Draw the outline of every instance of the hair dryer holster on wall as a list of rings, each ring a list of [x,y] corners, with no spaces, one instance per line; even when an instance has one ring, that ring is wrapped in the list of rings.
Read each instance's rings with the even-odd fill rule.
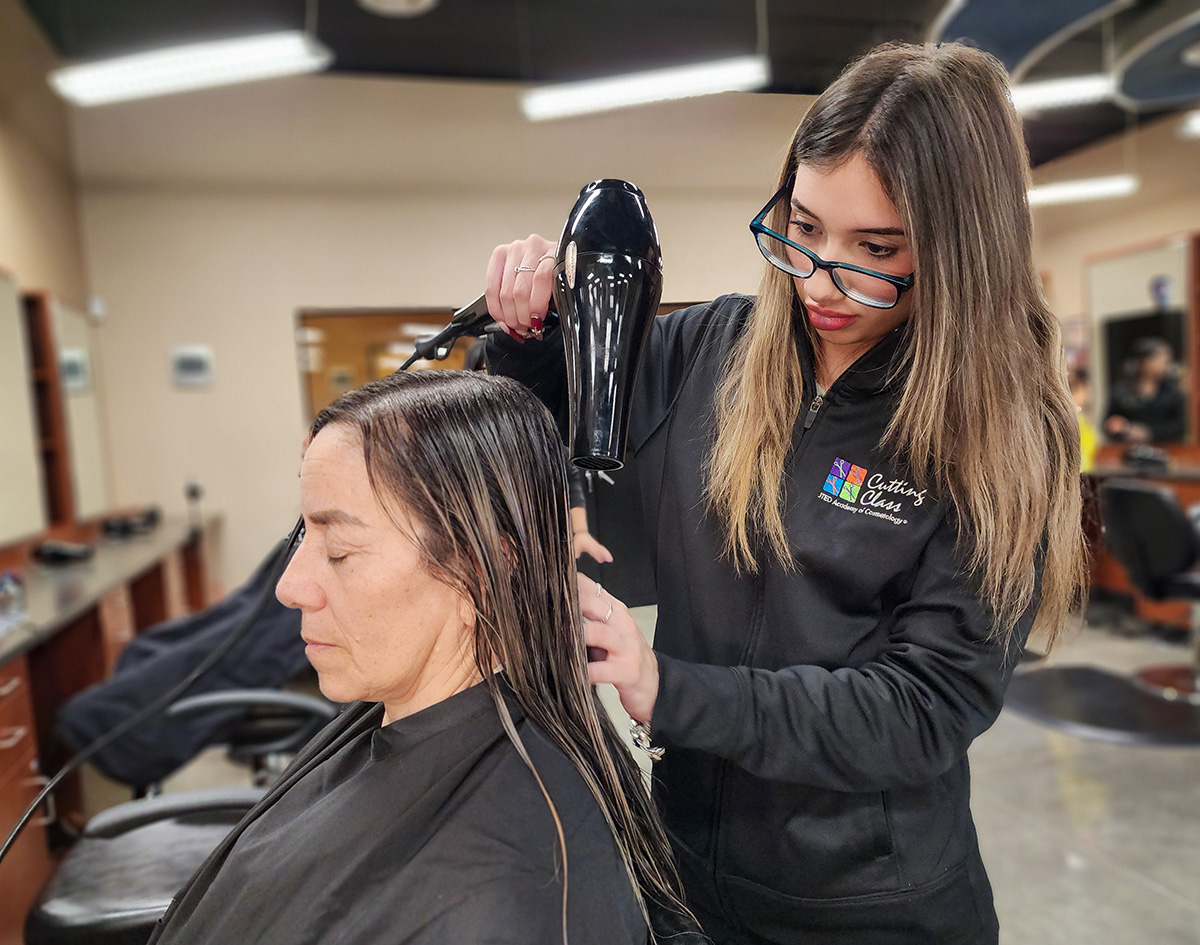
[[[633,389],[645,342],[657,310],[662,290],[661,256],[657,233],[641,190],[624,180],[606,179],[590,183],[582,190],[565,224],[556,255],[554,293],[563,333],[573,434],[570,452],[574,465],[592,469],[619,469],[623,464]]]

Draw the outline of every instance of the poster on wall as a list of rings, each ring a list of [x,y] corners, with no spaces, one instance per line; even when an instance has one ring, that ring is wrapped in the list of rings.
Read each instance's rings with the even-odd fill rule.
[[[82,347],[65,347],[60,350],[59,361],[60,376],[64,391],[69,394],[80,394],[88,392],[91,388],[91,374],[88,348]]]

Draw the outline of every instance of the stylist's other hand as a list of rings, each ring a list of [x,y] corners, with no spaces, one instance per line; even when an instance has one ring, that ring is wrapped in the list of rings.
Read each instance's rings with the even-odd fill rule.
[[[611,552],[593,536],[587,531],[580,531],[575,533],[573,537],[575,557],[577,559],[583,554],[587,554],[598,563],[610,563],[614,560]]]
[[[487,270],[486,293],[489,314],[513,336],[519,340],[531,334],[539,335],[552,297],[554,261],[557,246],[539,235],[531,235],[526,239],[498,246],[494,249]]]
[[[578,575],[581,608],[584,619],[584,638],[590,652],[604,650],[603,658],[588,663],[591,684],[610,683],[615,686],[624,710],[636,721],[650,723],[658,691],[659,679],[657,659],[625,605],[584,575]]]

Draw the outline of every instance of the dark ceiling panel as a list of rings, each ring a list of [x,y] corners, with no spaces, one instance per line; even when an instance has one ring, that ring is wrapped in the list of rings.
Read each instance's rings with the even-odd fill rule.
[[[353,0],[318,0],[316,33],[335,53],[334,71],[541,82],[570,80],[751,53],[756,46],[755,0],[444,0],[428,14],[411,18],[387,18],[368,13]],[[175,43],[303,26],[307,0],[23,0],[64,59],[86,60]],[[769,0],[768,45],[774,80],[767,91],[818,94],[854,59],[882,41],[922,41],[948,0]],[[1125,128],[1121,110],[1108,106],[1052,111],[1026,121],[1026,135],[1034,165]],[[1105,59],[1100,28],[1086,30],[1041,60],[1030,78],[1098,70]],[[1029,28],[1045,31],[1065,7],[1058,0],[1021,1]],[[1013,13],[999,22],[1006,36],[1018,32],[1020,17]],[[1187,0],[1136,0],[1136,12]],[[1102,5],[1100,0],[1064,0],[1074,7]],[[992,0],[977,0],[971,8],[994,7]]]
[[[1181,21],[1152,41],[1126,64],[1119,79],[1119,90],[1137,107],[1175,104],[1200,100],[1200,15],[1193,9],[1190,21]]]
[[[75,60],[96,59],[163,46],[277,30],[300,28],[304,22],[304,0],[24,0],[26,7],[64,58]]]
[[[1059,155],[1090,143],[1108,135],[1124,133],[1129,126],[1130,119],[1123,110],[1109,103],[1102,103],[1026,116],[1024,121],[1025,139],[1030,152],[1030,163],[1035,166]]]
[[[1080,23],[1085,27],[1103,13],[1112,12],[1131,5],[1132,0],[1056,0],[1052,2],[1032,3],[1027,0],[967,0],[958,6],[942,25],[935,39],[951,42],[966,37],[993,54],[1012,72],[1040,47],[1056,36],[1068,37],[1080,31]]]

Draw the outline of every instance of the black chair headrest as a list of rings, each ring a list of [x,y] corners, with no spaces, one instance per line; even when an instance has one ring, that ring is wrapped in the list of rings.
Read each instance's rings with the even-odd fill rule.
[[[1105,544],[1126,569],[1133,583],[1144,593],[1152,597],[1166,597],[1171,579],[1192,568],[1200,554],[1200,536],[1172,492],[1167,487],[1136,480],[1111,479],[1102,484],[1100,495]]]

